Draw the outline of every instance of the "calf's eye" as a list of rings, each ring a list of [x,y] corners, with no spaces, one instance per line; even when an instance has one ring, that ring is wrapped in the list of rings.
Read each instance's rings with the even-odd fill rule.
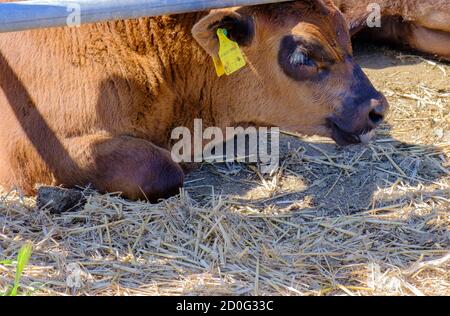
[[[310,58],[305,50],[300,47],[297,47],[293,53],[291,55],[289,59],[290,63],[294,66],[302,66],[315,67],[316,65],[314,61]]]
[[[296,81],[315,80],[319,72],[319,68],[313,58],[310,57],[308,51],[305,46],[300,43],[292,36],[286,36],[281,42],[278,59],[280,67],[287,76]]]

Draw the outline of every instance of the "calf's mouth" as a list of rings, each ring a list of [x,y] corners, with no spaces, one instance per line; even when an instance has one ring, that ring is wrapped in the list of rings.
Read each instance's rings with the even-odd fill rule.
[[[369,127],[362,131],[357,133],[350,132],[341,127],[335,122],[330,118],[327,121],[326,126],[331,132],[331,137],[338,145],[343,146],[353,145],[362,143],[365,144],[369,143],[372,138],[374,137],[375,133],[375,129]]]

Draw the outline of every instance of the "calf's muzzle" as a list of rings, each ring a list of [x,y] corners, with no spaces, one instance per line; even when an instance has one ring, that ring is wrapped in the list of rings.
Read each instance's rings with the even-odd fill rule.
[[[375,89],[367,77],[359,66],[352,62],[352,75],[350,87],[345,93],[343,98],[342,105],[338,111],[327,120],[327,124],[331,129],[332,133],[332,137],[339,145],[343,145],[355,144],[368,141],[373,134],[373,132],[384,120],[389,108],[388,102],[384,95]]]

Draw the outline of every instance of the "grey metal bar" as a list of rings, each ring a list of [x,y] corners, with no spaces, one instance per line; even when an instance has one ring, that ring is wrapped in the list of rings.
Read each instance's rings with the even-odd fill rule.
[[[28,1],[0,3],[0,32],[9,32],[40,28],[74,25],[80,22],[81,24],[99,22],[103,21],[136,18],[147,16],[154,16],[183,13],[237,6],[262,4],[288,1],[290,0],[74,0],[61,0],[47,1],[31,0]]]

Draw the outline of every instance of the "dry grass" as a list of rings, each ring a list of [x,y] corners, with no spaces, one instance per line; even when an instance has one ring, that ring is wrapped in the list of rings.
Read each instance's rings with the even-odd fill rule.
[[[276,175],[262,178],[250,165],[206,165],[192,174],[182,195],[156,205],[129,202],[116,197],[86,192],[88,202],[82,210],[54,216],[43,210],[33,210],[35,200],[21,197],[17,192],[4,193],[0,198],[0,260],[14,258],[23,242],[30,239],[34,245],[33,256],[22,280],[22,292],[38,295],[242,295],[450,295],[450,113],[449,66],[382,50],[377,52],[394,68],[372,67],[370,54],[362,52],[360,57],[374,83],[388,96],[393,108],[388,122],[372,145],[340,149],[322,139],[312,138],[305,142],[292,137],[284,140],[282,167]],[[14,280],[14,266],[0,265],[0,292],[5,290]],[[81,272],[81,287],[66,285],[78,267]]]

